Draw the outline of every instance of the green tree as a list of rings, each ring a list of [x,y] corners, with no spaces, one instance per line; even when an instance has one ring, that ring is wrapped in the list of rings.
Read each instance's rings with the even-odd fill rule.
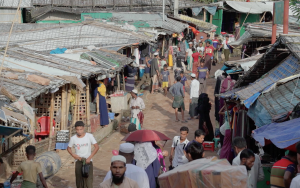
[[[300,1],[298,0],[290,0],[290,5],[291,9],[293,12],[298,18],[299,21],[300,17]]]

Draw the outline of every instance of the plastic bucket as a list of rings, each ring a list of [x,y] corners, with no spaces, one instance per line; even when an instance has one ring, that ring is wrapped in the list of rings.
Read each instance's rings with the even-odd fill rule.
[[[114,120],[115,114],[116,113],[108,113],[109,118],[112,120]]]
[[[140,69],[140,76],[139,74],[140,78],[142,78],[144,73],[145,69],[141,69],[140,67],[139,71]]]

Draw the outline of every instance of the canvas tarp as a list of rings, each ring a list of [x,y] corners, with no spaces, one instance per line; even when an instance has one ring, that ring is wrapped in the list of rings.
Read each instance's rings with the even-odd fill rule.
[[[261,14],[265,12],[273,12],[273,2],[244,2],[230,1],[226,1],[226,4],[238,12],[243,13],[257,14]]]
[[[300,118],[299,118],[280,123],[272,123],[268,125],[266,125],[258,129],[254,130],[253,137],[254,139],[260,143],[260,145],[264,146],[265,144],[265,139],[270,140],[273,144],[279,148],[286,148],[300,141]]]

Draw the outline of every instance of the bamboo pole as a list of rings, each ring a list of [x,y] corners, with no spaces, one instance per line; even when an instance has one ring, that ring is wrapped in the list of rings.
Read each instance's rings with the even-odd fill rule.
[[[89,85],[89,81],[87,78],[86,83],[86,115],[88,130],[89,134],[91,132],[91,128],[90,117],[90,90]]]
[[[260,24],[265,16],[266,12],[265,11],[260,21]]]
[[[203,16],[204,14],[203,18],[203,21],[206,22],[206,9],[203,10]]]
[[[66,86],[65,84],[62,88],[62,92],[61,105],[61,120],[60,122],[61,126],[61,130],[65,130],[66,128],[65,122],[66,114],[66,99],[67,95]]]
[[[125,92],[126,91],[125,88],[125,81],[124,70],[122,71],[123,81],[123,91]]]
[[[252,8],[252,6],[247,14],[246,18],[244,19],[243,23],[240,27],[240,28],[239,32],[237,36],[239,36],[242,28],[250,12]]]
[[[19,3],[15,14],[14,19],[12,23],[12,25],[10,29],[9,36],[8,34],[8,39],[6,45],[4,54],[2,60],[0,71],[0,75],[1,75],[3,66],[7,52],[10,41],[11,36],[13,29],[18,13],[20,9],[20,6],[22,2],[22,0],[19,0]]]
[[[68,84],[67,87],[67,98],[66,103],[67,101],[66,106],[66,114],[65,125],[68,125],[69,115],[70,104],[71,92],[71,84]],[[72,123],[69,128],[69,133],[71,137],[71,133]]]
[[[36,112],[34,111],[34,119],[32,120],[30,120],[30,125],[31,125],[30,129],[30,133],[33,137],[34,138],[35,138],[35,134],[33,133],[35,133],[36,119]],[[34,110],[35,107],[35,100],[31,103],[31,106]],[[30,142],[30,144],[33,144],[35,141],[35,139],[31,139]]]
[[[162,55],[164,55],[164,51],[165,43],[165,36],[163,36],[163,40],[162,49]]]
[[[51,97],[50,112],[50,129],[49,138],[49,142],[48,151],[52,150],[51,149],[52,142],[53,126],[54,109],[54,93],[51,93]]]
[[[210,23],[212,24],[213,19],[213,15],[211,13],[210,15]]]

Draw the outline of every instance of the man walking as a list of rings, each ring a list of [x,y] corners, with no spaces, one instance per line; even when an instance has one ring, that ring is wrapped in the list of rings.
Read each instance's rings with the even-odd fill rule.
[[[199,91],[199,87],[200,83],[199,82],[196,78],[196,76],[193,72],[191,75],[191,79],[190,92],[190,104],[189,113],[190,117],[189,120],[195,119],[193,118],[196,116],[198,116],[198,105]]]
[[[200,63],[200,67],[198,67],[197,73],[197,77],[200,85],[199,88],[199,94],[205,93],[206,89],[206,80],[207,80],[209,75],[209,71],[207,67],[205,67],[204,59],[201,59]]]
[[[143,76],[141,80],[137,86],[137,88],[136,86],[137,90],[140,90],[142,85],[146,83],[146,85],[150,85],[151,80],[150,73],[150,65],[151,67],[150,57],[147,55],[145,58],[145,65],[146,65],[145,67]]]
[[[124,156],[126,159],[126,168],[125,177],[127,177],[135,181],[136,181],[140,188],[148,188],[150,187],[149,180],[148,176],[145,170],[140,167],[137,166],[132,164],[134,159],[134,145],[130,143],[122,143],[120,146],[119,151],[119,155]],[[105,181],[109,179],[111,179],[112,175],[111,171],[109,171],[103,181]]]
[[[83,122],[82,121],[78,121],[75,123],[76,135],[72,136],[68,145],[68,146],[67,150],[72,157],[76,160],[75,166],[76,186],[78,188],[93,188],[93,164],[92,159],[94,155],[98,152],[99,148],[99,147],[93,135],[85,132],[84,127],[85,126]],[[82,177],[82,167],[84,162],[90,166],[87,178]],[[92,144],[94,146],[94,150],[92,153],[91,148]],[[75,149],[75,155],[72,151],[72,147],[76,148]]]
[[[152,81],[152,88],[151,93],[152,95],[154,91],[159,89],[159,74],[158,59],[157,59],[159,54],[160,53],[156,52],[154,53],[154,57],[151,62],[150,70],[150,74]]]
[[[126,165],[126,159],[124,156],[118,155],[117,156],[113,156],[111,160],[111,166],[110,168],[112,176],[111,178],[105,181],[100,184],[100,188],[139,188],[139,185],[133,180],[127,177],[125,177]]]
[[[247,183],[248,187],[246,188],[256,188],[257,186],[257,182],[260,181],[264,180],[264,174],[260,159],[260,157],[259,156],[255,154],[255,161],[253,166],[251,169]],[[235,152],[237,156],[233,159],[232,165],[237,166],[237,165],[241,165],[241,162],[240,155],[243,150],[247,149],[247,145],[246,140],[242,137],[235,137],[233,140],[232,145]]]
[[[169,159],[173,169],[180,165],[184,164],[188,162],[188,160],[185,156],[184,151],[189,141],[187,138],[188,133],[189,131],[188,127],[183,126],[183,127],[180,128],[180,136],[175,136],[173,139],[172,146]]]
[[[177,77],[176,79],[176,83],[172,85],[170,89],[169,90],[171,94],[173,97],[173,102],[172,106],[175,110],[176,122],[178,122],[180,121],[178,117],[178,111],[181,111],[182,117],[182,123],[186,123],[188,121],[184,120],[184,112],[185,108],[184,103],[184,96],[185,96],[182,83],[179,81],[181,81],[181,77]]]
[[[203,55],[205,62],[205,67],[207,67],[210,73],[211,67],[211,60],[213,56],[213,52],[214,50],[212,46],[211,47],[210,42],[206,42],[206,48],[205,46],[204,57]]]

